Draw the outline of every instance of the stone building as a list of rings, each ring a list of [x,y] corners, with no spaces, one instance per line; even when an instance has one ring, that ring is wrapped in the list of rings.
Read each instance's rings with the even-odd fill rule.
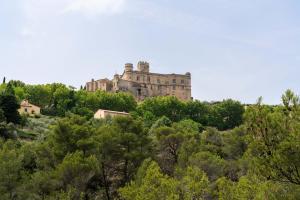
[[[36,115],[39,115],[40,113],[40,109],[41,111],[40,107],[34,105],[29,103],[28,100],[23,100],[20,105],[20,109],[18,110],[20,114]]]
[[[164,74],[154,73],[150,72],[150,67],[149,63],[140,61],[137,66],[136,71],[131,63],[125,64],[125,68],[122,75],[116,74],[112,80],[107,79],[93,80],[86,83],[86,90],[92,92],[98,90],[102,90],[110,92],[130,92],[135,96],[137,100],[141,101],[148,97],[163,96],[175,96],[182,100],[191,100],[191,75],[188,71],[186,74]]]
[[[130,114],[125,112],[120,112],[108,110],[104,110],[100,109],[94,114],[94,118],[97,119],[104,119],[108,117],[124,116],[128,116]]]

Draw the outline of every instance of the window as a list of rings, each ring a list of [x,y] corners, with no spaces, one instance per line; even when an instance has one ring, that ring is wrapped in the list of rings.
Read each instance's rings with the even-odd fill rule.
[[[160,84],[161,83],[159,78],[158,80],[157,78],[157,83]]]
[[[148,80],[149,83],[151,80],[149,75]]]
[[[184,90],[184,86],[181,86],[181,89]]]
[[[141,80],[140,79],[139,75],[138,77],[137,75],[137,81]]]
[[[176,84],[176,79],[173,79],[173,83]]]
[[[184,84],[184,80],[181,80],[181,84]]]
[[[174,90],[176,90],[176,86],[174,84],[173,89]]]
[[[166,85],[169,85],[169,81],[166,81]]]
[[[24,111],[27,112],[28,112],[27,108],[25,108]]]

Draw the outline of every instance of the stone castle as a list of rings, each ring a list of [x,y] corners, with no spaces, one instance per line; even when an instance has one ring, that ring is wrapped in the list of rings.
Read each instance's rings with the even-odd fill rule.
[[[180,99],[186,101],[191,99],[191,75],[189,72],[183,75],[179,74],[164,74],[154,73],[150,72],[150,67],[149,63],[140,61],[137,66],[137,70],[134,69],[133,64],[129,63],[125,64],[125,68],[122,75],[115,74],[113,80],[105,79],[95,80],[93,79],[89,82],[86,83],[86,90],[92,92],[97,90],[101,90],[111,92],[129,92],[133,94],[138,101],[141,101],[148,97],[163,96],[175,96]]]

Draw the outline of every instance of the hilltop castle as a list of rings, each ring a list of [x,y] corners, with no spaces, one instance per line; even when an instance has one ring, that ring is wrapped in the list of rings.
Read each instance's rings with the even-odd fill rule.
[[[86,83],[86,90],[92,92],[97,90],[101,90],[111,92],[120,92],[120,91],[132,93],[139,101],[143,100],[147,97],[164,96],[175,96],[182,100],[191,100],[191,75],[189,72],[183,75],[179,74],[164,74],[154,73],[150,72],[150,67],[149,63],[140,61],[137,66],[137,70],[134,71],[133,64],[129,63],[125,64],[125,68],[122,75],[115,74],[113,80],[105,79],[95,80],[93,79],[89,82]]]

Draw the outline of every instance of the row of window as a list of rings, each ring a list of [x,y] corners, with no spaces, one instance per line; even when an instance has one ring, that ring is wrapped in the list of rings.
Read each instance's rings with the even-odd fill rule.
[[[28,113],[28,109],[26,108],[23,110],[27,113]],[[33,110],[32,109],[31,114],[35,114],[35,111]]]
[[[176,90],[176,87],[178,86],[174,85],[172,87],[173,90]],[[186,88],[184,86],[180,86],[180,89],[183,90]],[[161,90],[162,88],[162,86],[158,86],[158,90]],[[151,84],[151,86],[151,91],[153,88]]]
[[[172,81],[173,84],[176,84],[177,82],[176,78],[175,80],[174,78]],[[182,79],[180,82],[181,84],[185,84],[185,80]],[[159,79],[157,79],[157,83],[160,84],[161,84],[161,80]],[[137,76],[136,79],[138,81],[140,81],[140,76]],[[148,82],[152,81],[151,80],[151,78],[149,77],[147,77]],[[169,81],[166,81],[167,86],[169,83]]]

